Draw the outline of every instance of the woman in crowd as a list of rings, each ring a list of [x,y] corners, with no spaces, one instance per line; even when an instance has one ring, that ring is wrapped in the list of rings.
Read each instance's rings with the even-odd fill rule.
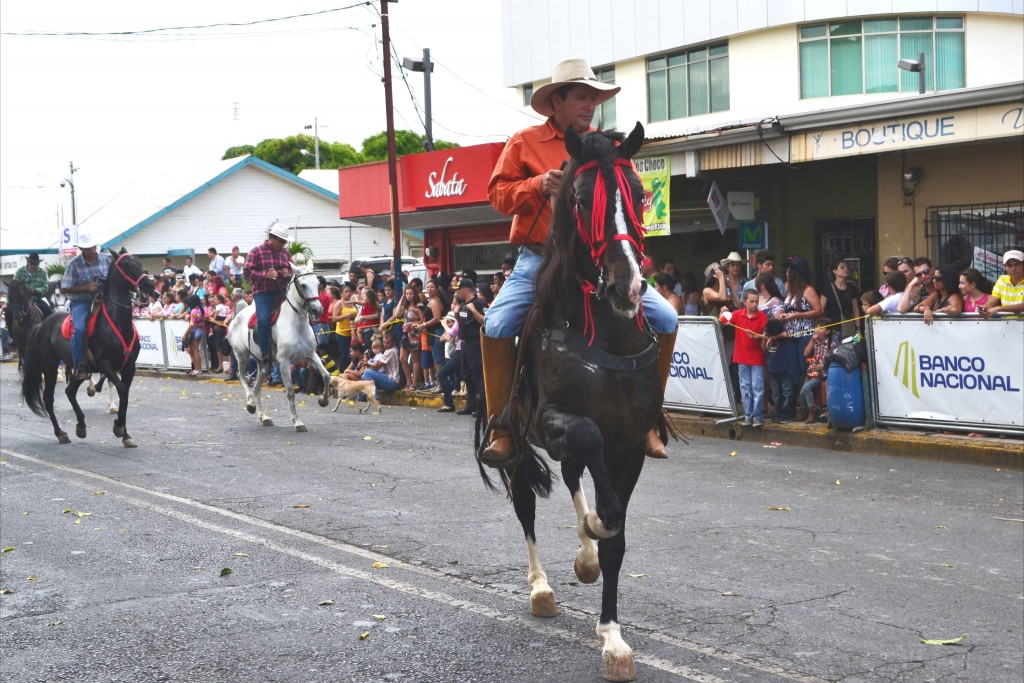
[[[457,315],[462,305],[458,298],[454,298],[451,305],[451,310],[442,320],[442,325],[445,331],[441,338],[447,345],[448,350],[446,363],[438,373],[438,382],[443,398],[443,405],[436,412],[447,413],[454,412],[453,391],[459,384],[461,380],[461,340],[458,334],[459,327]]]
[[[346,283],[340,286],[338,300],[335,302],[330,321],[335,324],[335,330],[337,345],[337,355],[340,363],[346,363],[350,355],[351,344],[353,340],[352,327],[352,322],[358,314],[358,309],[352,299],[354,291],[351,283]]]
[[[859,299],[860,293],[856,285],[848,280],[850,272],[848,264],[843,258],[835,258],[830,265],[833,278],[825,292],[824,315],[832,322],[831,333],[836,343],[840,343],[842,339],[852,336],[861,329]]]
[[[161,300],[162,302],[162,308],[161,317],[167,319],[173,318],[175,314],[175,296],[171,291],[167,291],[162,294]]]
[[[207,294],[214,296],[221,295],[225,297],[225,301],[231,295],[222,277],[219,275],[208,275],[207,282],[205,289]]]
[[[405,379],[406,384],[404,392],[411,392],[415,391],[420,378],[421,344],[420,328],[423,318],[420,306],[419,295],[414,285],[410,283],[403,289],[403,296],[396,310],[396,316],[402,320],[402,339],[399,360]]]
[[[177,319],[188,319],[190,308],[185,304],[188,297],[187,290],[181,289],[174,289],[174,300],[175,302],[173,312],[170,317]]]
[[[654,273],[653,280],[656,291],[671,304],[678,314],[681,314],[683,309],[683,299],[675,294],[675,289],[676,283],[670,275],[662,272]]]
[[[786,293],[783,301],[784,309],[774,317],[783,322],[786,335],[781,340],[777,352],[786,355],[792,375],[792,384],[795,391],[800,386],[806,373],[806,364],[801,351],[815,325],[814,321],[822,315],[821,299],[811,283],[813,277],[809,264],[803,257],[796,255],[787,259],[784,264]],[[777,407],[781,414],[788,417],[795,414],[795,395],[791,395],[789,405]]]
[[[226,336],[226,332],[230,310],[227,299],[224,295],[219,294],[212,296],[214,303],[211,332],[208,339],[208,351],[213,373],[230,373],[230,359],[221,352],[222,343]]]
[[[444,331],[441,321],[446,310],[440,291],[439,282],[433,278],[425,284],[425,293],[427,297],[427,304],[423,311],[425,320],[422,327],[424,338],[420,340],[423,353],[421,360],[424,376],[424,389],[432,389],[436,384],[436,373],[444,366],[444,343],[441,339]]]
[[[933,280],[935,287],[935,292],[927,297],[918,307],[923,314],[925,323],[929,325],[933,323],[934,313],[940,313],[951,316],[959,316],[964,310],[964,300],[957,287],[952,287],[941,269],[935,268],[933,275]]]
[[[163,319],[163,305],[161,302],[161,295],[155,291],[150,294],[150,302],[143,317],[150,319]]]
[[[974,313],[988,301],[991,284],[976,268],[968,268],[961,272],[959,278],[959,287],[963,300],[963,312]]]
[[[683,315],[704,315],[704,310],[701,293],[698,287],[695,275],[689,271],[683,275],[682,284],[682,289]]]
[[[183,344],[192,362],[193,369],[187,374],[191,376],[199,376],[202,372],[202,361],[200,346],[205,338],[205,314],[202,302],[198,296],[193,294],[188,296],[186,302],[189,324],[183,336]]]
[[[890,257],[883,263],[882,270],[882,284],[879,286],[878,291],[883,297],[890,296],[893,294],[885,283],[885,278],[889,273],[898,271],[900,259],[897,257]]]
[[[779,290],[774,276],[770,273],[763,273],[755,278],[755,286],[759,296],[758,309],[765,313],[769,319],[775,318],[778,313],[784,311],[784,306],[783,302],[784,296]]]
[[[357,316],[354,320],[354,325],[362,341],[365,348],[371,348],[373,335],[381,321],[381,311],[376,290],[370,287],[364,287],[362,294],[363,298],[361,307]]]
[[[393,332],[396,338],[400,343],[401,335],[401,322],[396,320],[396,312],[399,304],[399,300],[396,294],[396,286],[394,278],[389,278],[385,283],[383,288],[384,294],[381,304],[381,323],[379,329],[381,334],[389,330]]]
[[[707,315],[717,317],[723,308],[732,310],[731,306],[732,300],[727,288],[727,276],[718,263],[712,263],[705,270],[705,283],[702,293],[703,304]]]

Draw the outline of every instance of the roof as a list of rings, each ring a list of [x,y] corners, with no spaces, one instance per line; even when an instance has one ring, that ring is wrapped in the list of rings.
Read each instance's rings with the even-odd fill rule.
[[[209,189],[247,167],[254,167],[300,187],[336,205],[339,195],[322,186],[291,173],[251,155],[192,166],[185,170],[141,175],[96,212],[80,222],[81,226],[90,231],[104,248],[120,242]],[[30,232],[20,235],[5,236],[0,255],[19,254],[34,251],[42,253],[55,253],[57,244],[50,231],[47,237]]]

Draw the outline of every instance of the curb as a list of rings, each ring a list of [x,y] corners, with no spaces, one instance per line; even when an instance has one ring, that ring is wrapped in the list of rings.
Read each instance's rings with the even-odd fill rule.
[[[945,462],[953,462],[1024,471],[1024,440],[1009,438],[973,438],[965,436],[877,427],[859,432],[842,431],[830,428],[824,423],[807,424],[803,423],[766,424],[760,428],[745,427],[737,422],[720,425],[715,423],[722,418],[671,412],[668,416],[674,427],[685,435],[788,446],[819,448],[843,452],[906,457]],[[442,395],[427,392],[393,393],[380,393],[378,398],[383,405],[438,409],[442,404]],[[211,381],[227,386],[222,376],[210,374],[192,378],[177,373],[140,369],[136,375],[157,378]],[[454,397],[456,409],[465,405],[465,398]],[[283,390],[278,386],[264,390]],[[679,444],[673,447],[680,452]]]

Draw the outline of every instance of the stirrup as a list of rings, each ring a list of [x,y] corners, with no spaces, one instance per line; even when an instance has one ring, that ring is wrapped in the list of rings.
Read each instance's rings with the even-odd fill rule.
[[[481,445],[477,455],[479,461],[491,467],[499,469],[511,468],[518,464],[522,458],[522,450],[517,440],[513,435],[511,430],[504,426],[500,427],[508,433],[501,438],[506,438],[512,443],[512,452],[510,456],[504,460],[498,460],[488,455],[490,448],[496,439],[489,438],[486,442]],[[485,434],[489,436],[493,434],[494,427],[498,421],[498,417],[496,416],[489,419],[484,431]]]

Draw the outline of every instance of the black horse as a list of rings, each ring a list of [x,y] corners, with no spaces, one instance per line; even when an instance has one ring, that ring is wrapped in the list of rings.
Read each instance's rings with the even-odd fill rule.
[[[18,366],[20,372],[23,368],[24,349],[27,341],[27,334],[30,329],[42,322],[45,316],[22,281],[14,279],[8,286],[8,305],[4,310],[5,320],[13,345],[19,351]]]
[[[140,352],[139,337],[132,321],[132,292],[147,296],[154,290],[153,282],[144,272],[139,260],[123,249],[118,253],[110,250],[112,261],[97,308],[95,328],[86,344],[87,358],[92,370],[100,372],[118,392],[119,408],[113,427],[114,435],[120,437],[125,447],[136,447],[125,426],[129,392],[136,370],[136,360]],[[70,443],[70,439],[60,426],[54,412],[54,394],[60,362],[65,364],[67,386],[65,392],[77,417],[76,434],[80,439],[86,436],[85,416],[77,401],[77,391],[84,380],[77,380],[73,371],[70,341],[63,336],[62,326],[69,313],[59,312],[48,317],[29,331],[26,345],[23,350],[24,374],[22,381],[22,396],[31,410],[41,416],[49,416],[60,444]]]
[[[645,192],[630,160],[642,145],[644,132],[639,122],[629,136],[614,131],[597,131],[580,138],[571,128],[566,131],[566,147],[571,158],[554,209],[550,231],[535,281],[536,299],[522,335],[519,364],[506,421],[521,459],[511,470],[501,470],[501,477],[524,531],[528,550],[532,613],[537,616],[555,616],[555,599],[538,556],[534,526],[536,497],[550,494],[552,477],[546,463],[531,444],[541,447],[558,462],[577,514],[580,546],[574,569],[580,581],[591,583],[604,573],[601,615],[597,631],[603,642],[604,676],[610,680],[632,680],[636,675],[630,647],[621,639],[617,613],[618,577],[625,550],[624,529],[627,505],[644,464],[644,437],[656,425],[666,439],[658,364],[658,341],[642,315],[641,297],[646,285],[639,268],[643,258],[642,198]],[[590,510],[579,480],[586,469],[595,483],[596,507]],[[478,465],[486,484],[494,488],[479,458],[481,419],[477,422]]]

